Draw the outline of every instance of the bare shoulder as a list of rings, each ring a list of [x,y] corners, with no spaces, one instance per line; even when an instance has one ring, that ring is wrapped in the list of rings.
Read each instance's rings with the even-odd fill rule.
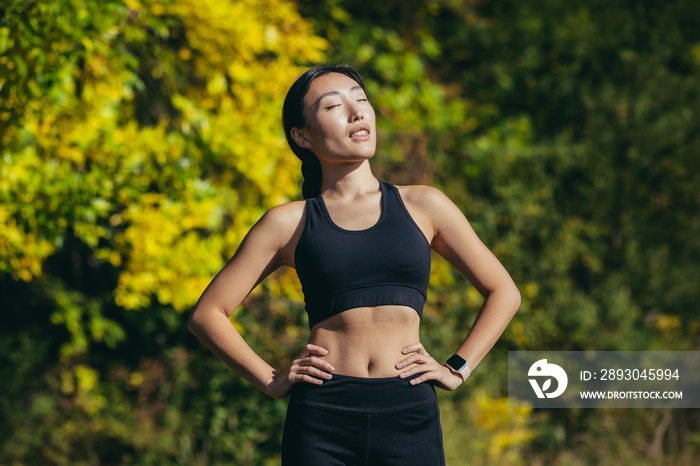
[[[276,206],[268,210],[257,223],[250,232],[249,236],[260,239],[271,246],[277,253],[277,257],[280,265],[286,265],[293,266],[293,252],[303,229],[305,212],[305,201],[293,201],[288,203]]]
[[[431,186],[421,185],[408,185],[406,186],[397,186],[402,200],[409,213],[424,234],[429,243],[433,246],[436,238],[444,227],[444,218],[460,217],[464,218],[460,211],[444,193],[440,190]]]
[[[263,216],[258,223],[262,223],[267,227],[285,230],[291,229],[294,230],[304,215],[304,211],[305,201],[294,201],[283,204],[270,208]]]
[[[251,233],[259,234],[274,238],[280,248],[291,240],[295,233],[303,223],[305,208],[305,201],[294,201],[283,204],[270,208],[260,219],[252,229]]]
[[[439,189],[431,186],[423,185],[407,185],[405,186],[397,186],[402,198],[407,205],[427,214],[438,214],[446,210],[450,210],[456,208],[453,202]]]

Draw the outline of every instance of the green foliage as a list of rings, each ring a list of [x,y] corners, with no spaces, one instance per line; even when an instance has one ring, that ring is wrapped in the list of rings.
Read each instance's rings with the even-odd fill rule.
[[[700,7],[694,2],[564,2],[554,0],[536,3],[507,1],[463,2],[385,2],[360,5],[352,2],[302,2],[302,12],[314,17],[320,33],[330,40],[332,60],[361,64],[364,74],[379,82],[372,97],[386,121],[376,164],[388,180],[432,183],[441,187],[461,206],[479,235],[511,272],[523,295],[522,308],[484,364],[492,368],[487,378],[476,371],[472,384],[504,395],[506,349],[599,350],[695,350],[700,327],[694,303],[698,300],[698,179],[698,55]],[[617,414],[564,412],[532,417],[538,435],[529,443],[542,459],[567,463],[572,456],[555,451],[581,452],[591,462],[601,463],[660,456],[662,449],[639,448],[658,419],[652,412],[642,412],[604,433],[593,427],[602,420],[617,419]],[[432,281],[423,338],[434,353],[448,355],[468,329],[480,302],[472,288],[460,277]],[[604,435],[619,444],[630,429],[637,429],[623,448],[605,442],[604,454],[587,448]],[[689,434],[685,426],[697,423],[695,415],[679,412],[671,424]],[[473,441],[475,455],[482,440],[469,435],[455,443],[464,448]],[[682,459],[694,445],[665,445]],[[548,429],[561,429],[554,442],[542,444]],[[469,402],[466,395],[454,394],[455,403]],[[573,444],[569,436],[577,436],[583,444]]]
[[[212,276],[223,266],[245,234],[266,208],[298,196],[298,163],[288,152],[279,127],[279,111],[285,91],[304,63],[320,61],[326,42],[314,35],[289,2],[93,1],[53,0],[44,2],[10,1],[0,9],[0,142],[0,267],[5,315],[11,323],[2,330],[4,356],[18,347],[31,358],[11,357],[5,371],[16,376],[3,393],[0,428],[6,441],[0,452],[0,462],[39,464],[164,463],[217,461],[256,464],[277,454],[281,414],[280,402],[266,403],[262,410],[256,409],[263,396],[230,376],[186,331],[184,311],[192,307]],[[298,300],[298,286],[283,276],[272,288]],[[235,444],[218,440],[232,430]]]
[[[0,289],[4,324],[1,329],[0,464],[277,464],[285,402],[268,399],[230,372],[186,331],[185,313],[267,207],[299,197],[299,166],[286,147],[279,122],[282,97],[302,66],[321,61],[353,63],[361,72],[379,117],[379,151],[372,164],[379,177],[398,184],[425,183],[439,186],[464,210],[479,235],[511,272],[523,295],[522,309],[464,389],[440,395],[449,464],[535,464],[690,464],[698,454],[698,413],[682,410],[539,410],[506,408],[507,349],[692,350],[700,337],[698,274],[699,135],[700,6],[685,0],[637,2],[581,1],[345,1],[83,0],[6,1],[0,9]],[[249,297],[232,320],[258,353],[280,367],[289,362],[306,337],[306,322],[294,271],[282,270]],[[447,357],[464,337],[482,302],[478,292],[436,256],[421,339],[437,359]]]

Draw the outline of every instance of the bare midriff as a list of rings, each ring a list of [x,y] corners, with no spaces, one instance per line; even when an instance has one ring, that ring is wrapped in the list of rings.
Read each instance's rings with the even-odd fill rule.
[[[402,349],[412,344],[419,343],[419,331],[420,317],[414,309],[404,306],[384,306],[353,308],[333,316],[314,326],[309,337],[309,343],[320,346],[328,350],[328,354],[324,357],[335,369],[332,373],[357,377],[378,378],[399,376],[400,371],[394,366],[407,356],[401,353]]]

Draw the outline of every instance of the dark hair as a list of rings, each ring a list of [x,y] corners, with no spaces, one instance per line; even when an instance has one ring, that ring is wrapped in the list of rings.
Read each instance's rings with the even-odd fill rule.
[[[302,74],[293,84],[287,94],[284,102],[282,114],[282,121],[287,141],[292,151],[302,162],[301,168],[304,179],[302,193],[305,199],[316,197],[320,194],[322,179],[321,165],[313,152],[298,145],[292,137],[291,132],[292,128],[303,128],[306,124],[304,112],[304,99],[313,81],[318,77],[332,73],[339,73],[349,77],[355,81],[364,89],[364,83],[358,72],[352,66],[340,64],[324,65],[313,68]]]

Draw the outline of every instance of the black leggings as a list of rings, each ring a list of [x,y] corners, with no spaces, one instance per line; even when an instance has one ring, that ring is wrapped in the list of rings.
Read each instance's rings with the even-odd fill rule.
[[[292,389],[284,429],[282,448],[282,466],[360,466],[388,466],[392,465],[441,466],[445,464],[437,399],[433,386],[426,383],[413,386],[398,377],[384,378],[362,378],[333,374],[333,378],[319,386],[307,383],[296,383]]]

